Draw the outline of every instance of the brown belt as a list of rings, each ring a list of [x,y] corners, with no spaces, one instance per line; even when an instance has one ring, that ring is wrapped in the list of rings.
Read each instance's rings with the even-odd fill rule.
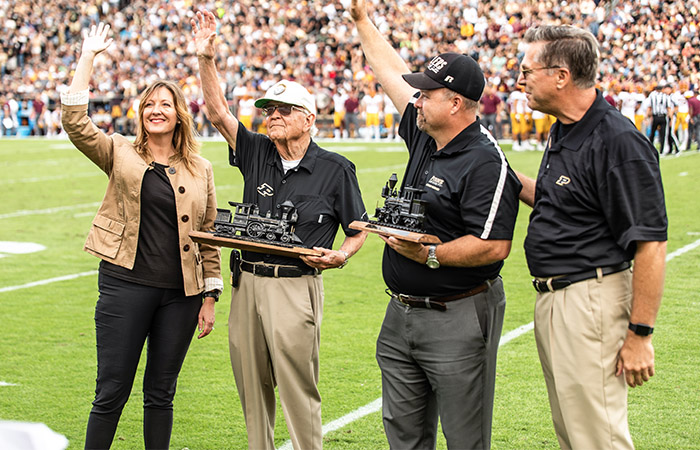
[[[441,311],[446,311],[447,309],[446,303],[449,302],[470,297],[485,291],[490,287],[491,282],[485,282],[465,292],[448,296],[436,297],[416,297],[408,295],[390,292],[387,288],[387,293],[393,298],[407,305],[412,307],[433,309]]]

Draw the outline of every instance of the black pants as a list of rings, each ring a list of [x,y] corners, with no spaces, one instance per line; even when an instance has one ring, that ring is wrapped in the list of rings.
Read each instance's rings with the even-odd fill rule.
[[[657,130],[658,128],[659,134],[660,147],[659,151],[661,153],[665,153],[666,137],[666,133],[668,125],[667,116],[665,115],[653,115],[652,119],[651,132],[649,138],[653,145],[655,136]]]
[[[98,282],[100,296],[95,309],[97,352],[97,368],[96,395],[88,421],[85,449],[107,449],[111,445],[122,410],[129,397],[144,343],[148,338],[146,367],[143,381],[144,411],[143,434],[146,449],[168,449],[173,417],[173,400],[178,376],[197,324],[201,301],[201,295],[186,297],[182,289],[163,289],[136,284],[111,277],[100,271]]]

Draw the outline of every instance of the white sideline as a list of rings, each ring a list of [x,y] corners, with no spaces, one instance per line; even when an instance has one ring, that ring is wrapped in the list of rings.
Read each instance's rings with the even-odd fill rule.
[[[381,397],[359,408],[340,418],[333,421],[322,427],[322,432],[323,436],[365,416],[381,410]],[[530,322],[511,331],[502,336],[498,347],[505,345],[510,341],[534,329],[534,322]],[[679,249],[667,255],[666,260],[667,262],[700,246],[700,239]],[[277,450],[294,450],[290,440]]]
[[[694,242],[674,251],[673,253],[667,254],[666,259],[667,262],[675,258],[700,246],[700,239],[699,239]]]
[[[21,289],[26,288],[38,286],[60,281],[64,281],[86,276],[96,275],[99,272],[96,270],[89,271],[73,274],[46,279],[32,282],[21,285],[11,286],[0,288],[0,293],[2,293]]]

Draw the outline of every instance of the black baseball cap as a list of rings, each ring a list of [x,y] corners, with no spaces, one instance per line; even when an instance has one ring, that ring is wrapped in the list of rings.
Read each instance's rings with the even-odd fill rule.
[[[447,88],[464,96],[474,101],[478,101],[481,97],[485,83],[484,74],[476,61],[471,56],[452,52],[447,52],[437,56],[428,63],[424,71],[401,75],[408,84],[417,89],[428,90]]]

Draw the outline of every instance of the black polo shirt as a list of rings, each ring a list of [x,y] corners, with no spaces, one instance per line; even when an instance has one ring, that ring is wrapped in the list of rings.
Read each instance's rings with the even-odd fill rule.
[[[522,187],[517,177],[509,166],[504,154],[495,141],[478,120],[466,128],[441,150],[437,151],[435,141],[416,127],[417,112],[413,104],[415,97],[404,112],[400,126],[399,133],[406,141],[409,152],[409,160],[401,185],[423,188],[426,192],[421,198],[427,201],[425,227],[427,233],[437,235],[444,243],[466,235],[472,235],[485,240],[511,240],[518,209],[518,195]],[[444,296],[466,291],[499,275],[503,261],[480,267],[452,267],[442,266],[435,270],[404,257],[385,245],[383,264],[383,276],[388,287],[395,292],[418,296]]]
[[[536,184],[535,202],[524,247],[529,268],[533,276],[545,277],[573,273],[632,260],[636,250],[636,241],[667,241],[667,219],[657,151],[632,123],[606,102],[599,91],[597,98],[581,120],[571,127],[565,136],[561,137],[563,126],[557,121],[551,131],[551,139],[543,157]]]
[[[348,237],[360,232],[347,227],[353,220],[367,220],[366,211],[362,200],[354,164],[341,155],[324,150],[312,141],[298,166],[284,174],[280,157],[274,144],[266,135],[251,132],[239,123],[235,153],[229,146],[229,161],[231,165],[238,167],[244,178],[243,202],[258,204],[262,216],[269,210],[273,216],[278,214],[281,204],[287,200],[292,201],[298,212],[298,221],[295,228],[295,233],[307,247],[332,248],[339,223]],[[243,251],[243,258],[248,261],[263,261],[267,263],[304,266],[300,259],[281,256]]]

